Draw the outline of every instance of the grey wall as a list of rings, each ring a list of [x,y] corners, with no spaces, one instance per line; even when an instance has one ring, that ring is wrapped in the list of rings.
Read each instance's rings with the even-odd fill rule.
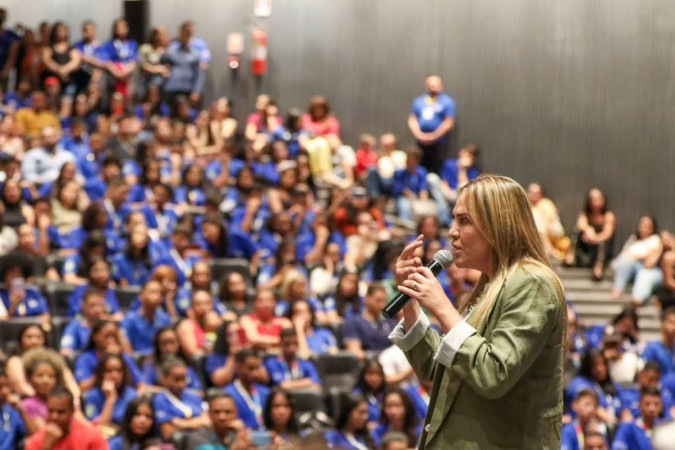
[[[424,76],[436,72],[444,78],[447,91],[456,99],[459,113],[455,143],[475,139],[483,149],[483,167],[488,171],[506,174],[525,184],[539,179],[562,210],[564,223],[571,227],[586,191],[594,185],[606,190],[619,218],[621,239],[625,237],[642,213],[654,213],[665,227],[675,229],[675,209],[670,206],[675,189],[672,115],[675,23],[675,3],[667,0],[419,0],[274,0],[271,17],[265,21],[269,40],[270,71],[258,86],[248,73],[252,0],[150,0],[150,21],[175,31],[180,22],[189,18],[196,21],[198,34],[209,42],[214,58],[208,84],[209,95],[230,95],[236,102],[236,114],[243,118],[250,111],[256,92],[265,91],[276,97],[282,109],[297,105],[304,108],[311,94],[325,93],[342,123],[345,141],[354,143],[359,133],[394,131],[404,146],[411,141],[405,122],[411,99],[422,91]],[[37,5],[44,5],[49,16],[77,21],[91,15],[108,34],[108,23],[122,11],[117,0],[4,1],[13,17],[33,24]],[[226,69],[225,35],[231,31],[247,32],[247,54],[237,80]]]

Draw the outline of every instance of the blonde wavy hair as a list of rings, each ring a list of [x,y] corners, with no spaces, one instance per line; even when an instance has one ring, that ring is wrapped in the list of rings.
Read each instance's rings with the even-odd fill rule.
[[[461,309],[462,313],[475,303],[475,308],[468,320],[476,329],[481,330],[485,324],[503,285],[508,278],[516,269],[523,268],[536,277],[548,280],[555,288],[564,307],[564,292],[561,282],[550,266],[539,234],[536,227],[526,192],[517,182],[507,177],[496,175],[482,175],[467,184],[460,191],[460,195],[465,195],[468,212],[478,229],[488,241],[492,250],[492,279],[488,280],[487,276],[483,273]]]

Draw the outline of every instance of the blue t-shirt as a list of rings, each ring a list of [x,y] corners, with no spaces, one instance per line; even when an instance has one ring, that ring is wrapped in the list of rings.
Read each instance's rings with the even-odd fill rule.
[[[195,243],[210,253],[213,258],[238,258],[251,259],[257,251],[257,247],[256,246],[248,235],[236,229],[230,228],[227,234],[227,250],[226,254],[222,254],[220,250],[205,240],[200,230],[195,239]]]
[[[71,350],[79,352],[85,349],[89,343],[91,332],[91,328],[85,323],[83,319],[77,318],[67,324],[63,332],[60,343],[60,348],[62,349]]]
[[[338,448],[342,450],[362,450],[363,448],[367,448],[366,441],[360,437],[355,437],[351,438],[347,437],[344,433],[339,430],[329,430],[324,433],[324,437],[329,448]],[[353,440],[354,440],[358,443],[356,446]]]
[[[628,409],[634,419],[640,417],[641,413],[639,405],[641,396],[640,391],[637,387],[630,387],[619,390],[619,396],[621,403],[621,411]],[[670,410],[675,403],[670,391],[666,389],[660,389],[663,408],[663,412],[662,416],[669,419],[671,417]]]
[[[256,430],[264,428],[263,419],[263,411],[269,395],[269,389],[265,386],[257,384],[253,384],[253,394],[247,392],[238,380],[224,388],[224,392],[232,396],[236,404],[239,418],[243,421],[247,428]]]
[[[18,443],[28,435],[22,418],[19,412],[13,407],[7,404],[5,404],[0,407],[0,450],[14,450],[19,447]]]
[[[311,352],[314,354],[328,353],[330,348],[337,348],[337,341],[333,333],[329,330],[322,328],[316,328],[311,335],[306,337],[308,346]]]
[[[408,386],[405,390],[410,397],[412,401],[415,408],[416,413],[419,419],[423,422],[426,416],[428,408],[429,398],[429,394],[423,390],[422,386],[416,385],[411,385],[413,386]]]
[[[14,32],[10,30],[6,29],[0,32],[0,68],[4,67],[7,62],[10,52],[10,50],[13,44],[18,42],[21,38]]]
[[[608,410],[612,413],[617,415],[620,413],[621,405],[621,401],[618,393],[620,389],[616,389],[618,395],[610,395],[605,393],[597,383],[582,376],[575,376],[569,384],[565,392],[565,402],[568,407],[572,402],[580,391],[586,389],[593,390],[598,395],[599,401],[599,406]]]
[[[646,362],[654,362],[660,365],[662,375],[675,371],[675,348],[667,348],[663,342],[659,341],[653,341],[648,343],[643,352],[642,357]]]
[[[203,413],[202,400],[198,395],[187,390],[183,391],[179,399],[165,390],[156,394],[153,399],[153,403],[157,425],[169,422],[175,418],[194,418],[199,416]]]
[[[68,313],[69,317],[74,317],[80,314],[82,301],[85,293],[90,287],[88,284],[77,286],[75,290],[68,299]],[[120,311],[119,301],[115,292],[112,288],[107,287],[105,291],[105,301],[106,313],[112,315]]]
[[[377,422],[381,420],[381,415],[382,403],[384,399],[384,391],[376,394],[364,394],[361,389],[355,388],[353,393],[362,395],[366,400],[368,404],[368,422]]]
[[[153,320],[149,321],[144,317],[140,311],[131,311],[127,312],[121,324],[121,328],[131,345],[135,353],[150,354],[153,350],[153,343],[156,334],[160,329],[171,325],[172,321],[169,315],[160,309],[156,309]]]
[[[418,97],[414,100],[411,108],[411,112],[417,119],[421,132],[432,132],[436,130],[446,118],[452,118],[456,117],[456,106],[454,100],[445,93],[440,93],[435,99],[425,94]]]
[[[319,384],[321,383],[318,372],[313,363],[307,360],[300,359],[296,359],[293,364],[289,365],[287,361],[279,357],[269,357],[263,362],[268,372],[273,385],[279,385],[285,381],[297,380],[307,378],[311,379],[314,383]]]
[[[26,285],[25,288],[25,297],[18,305],[13,316],[11,317],[22,317],[37,316],[51,312],[50,311],[46,300],[44,297],[36,287]],[[0,291],[0,297],[4,304],[5,308],[9,311],[11,303],[9,297],[9,292],[7,288],[2,288]]]
[[[209,379],[213,383],[212,377],[214,372],[219,369],[225,366],[230,356],[215,352],[211,352],[206,358],[204,368],[207,375]]]
[[[151,255],[148,264],[142,260],[134,260],[129,258],[122,252],[121,252],[112,257],[111,277],[116,281],[126,280],[130,286],[142,286],[147,282],[151,275],[155,265],[152,261],[156,261]]]
[[[413,174],[406,169],[395,170],[392,191],[392,196],[396,198],[401,197],[403,194],[404,189],[408,189],[416,195],[418,195],[423,191],[428,191],[429,189],[426,177],[427,177],[427,170],[421,166],[417,166]]]
[[[103,60],[115,63],[130,63],[138,60],[138,45],[135,40],[128,39],[124,41],[116,39],[105,42],[101,47],[99,51],[99,57]]]
[[[615,435],[611,448],[613,450],[653,450],[651,439],[645,430],[641,425],[641,420],[624,423],[620,425]]]
[[[352,340],[357,340],[361,342],[362,346],[365,350],[382,350],[392,345],[389,339],[389,335],[398,322],[393,319],[385,319],[374,321],[367,320],[362,316],[356,316],[342,324],[343,341]]]
[[[106,397],[100,388],[96,387],[88,391],[84,395],[84,413],[89,420],[94,421],[99,418],[103,410]],[[112,421],[114,424],[121,425],[125,412],[130,401],[138,395],[135,389],[127,386],[118,397],[113,408]]]
[[[458,187],[458,178],[459,170],[458,159],[451,158],[445,161],[441,170],[441,179],[447,182],[447,183],[451,189],[456,190]],[[470,181],[478,177],[479,173],[478,168],[474,166],[467,169],[467,177]]]
[[[194,206],[204,206],[206,202],[206,195],[204,191],[201,187],[196,187],[178,186],[174,192],[174,202],[177,204],[181,204],[183,203]]]
[[[78,383],[91,378],[95,373],[99,358],[95,350],[87,350],[81,353],[75,362],[74,371],[75,378]],[[131,356],[125,353],[122,353],[122,357],[126,364],[131,374],[133,382],[135,386],[144,381],[140,370]]]

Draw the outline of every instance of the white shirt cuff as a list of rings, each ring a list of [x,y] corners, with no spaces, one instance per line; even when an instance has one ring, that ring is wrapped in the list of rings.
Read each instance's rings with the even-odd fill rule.
[[[403,350],[404,352],[410,350],[423,339],[426,332],[430,325],[430,321],[424,312],[420,312],[418,319],[414,325],[406,333],[404,329],[404,320],[400,321],[389,335],[389,340]]]
[[[446,367],[451,367],[455,356],[465,341],[478,331],[465,321],[461,321],[444,336],[440,344],[434,357],[436,361]]]

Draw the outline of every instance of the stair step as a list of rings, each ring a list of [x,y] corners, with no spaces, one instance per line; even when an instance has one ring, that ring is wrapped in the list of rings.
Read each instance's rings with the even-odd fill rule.
[[[600,291],[606,292],[610,292],[613,285],[611,281],[606,280],[599,282],[595,282],[589,279],[581,278],[572,278],[563,280],[563,285],[566,291],[575,290]]]

